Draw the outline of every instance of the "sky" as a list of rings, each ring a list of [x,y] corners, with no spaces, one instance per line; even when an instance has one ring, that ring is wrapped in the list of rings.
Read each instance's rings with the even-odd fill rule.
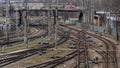
[[[0,2],[4,2],[6,0],[0,0]]]

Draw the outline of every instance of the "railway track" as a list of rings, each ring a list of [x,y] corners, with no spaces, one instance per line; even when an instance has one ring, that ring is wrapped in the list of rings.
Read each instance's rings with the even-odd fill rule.
[[[15,34],[16,31],[13,31],[9,33],[12,35]],[[18,30],[19,33],[22,32],[23,29],[20,28],[19,32]],[[0,34],[0,38],[6,35],[4,35],[4,34]]]
[[[97,38],[104,42],[106,49],[106,57],[105,55],[106,59],[106,67],[104,68],[110,68],[109,63],[109,62],[111,59],[107,57],[109,57],[109,55],[113,56],[111,57],[113,62],[114,63],[112,68],[118,68],[117,61],[116,51],[116,47],[114,43],[110,41],[109,40],[99,36],[93,35],[92,36]],[[90,33],[89,34],[90,36]]]
[[[73,54],[71,54],[75,56],[74,57],[64,58],[66,57],[58,59],[51,61],[50,61],[36,65],[28,67],[29,68],[54,68],[59,65],[77,56],[77,53],[76,55]],[[107,51],[99,51],[95,49],[99,49],[95,47],[93,48],[93,46],[89,46],[91,47],[87,47],[90,48],[94,50],[100,55],[102,56],[106,63],[106,64],[110,62],[107,62],[106,53],[107,55]],[[99,39],[104,42],[105,43],[107,44],[105,46],[109,44],[105,41],[107,39],[103,40],[100,39],[101,37],[99,38],[95,36],[92,36]],[[112,54],[108,54],[108,56],[107,57],[111,57],[113,60],[114,56]],[[74,68],[78,67],[76,66],[76,64]],[[107,66],[104,68],[109,68]],[[114,68],[116,68],[115,66]],[[91,36],[91,35],[90,34],[90,36]],[[73,38],[72,37],[72,39],[73,39]],[[104,38],[102,38],[102,39],[103,39]],[[65,60],[66,59],[68,60]],[[115,62],[114,61],[114,63],[115,63]]]
[[[32,56],[36,54],[40,51],[44,51],[55,46],[53,45],[56,43],[52,43],[51,45],[42,46],[34,49],[26,50],[28,51],[19,52],[7,55],[9,56],[9,55],[13,56],[13,57],[2,59],[0,61],[1,65],[0,63],[0,67],[3,67],[7,65],[15,62],[28,57]],[[57,42],[58,42],[58,46],[59,45],[65,42],[65,40],[66,42],[69,37],[70,36],[64,36],[64,32],[63,35]]]
[[[65,56],[58,59],[56,59],[52,61],[50,61],[36,65],[28,67],[26,68],[54,68],[59,65],[75,57],[76,55],[77,57],[77,51],[74,51],[70,53]],[[79,52],[82,53],[83,53],[83,51]]]
[[[100,48],[96,47],[91,44],[90,43],[89,48],[90,48],[100,55],[100,57],[101,55],[103,59],[102,63],[107,63],[105,64],[110,63],[115,63],[111,60],[113,57],[114,59],[114,56],[110,54],[108,54],[108,57],[111,58],[111,59],[108,59],[112,61],[110,61],[108,62],[106,58],[106,56],[107,52],[104,50],[100,50]],[[109,68],[107,66],[104,68]]]
[[[104,51],[101,53],[97,51],[96,52],[100,54],[102,54],[100,55],[106,57],[104,59],[106,63],[105,66],[105,68],[111,68],[109,67],[113,68],[118,68],[117,59],[116,52],[116,48],[115,44],[111,41],[107,39],[97,35],[87,32],[85,33],[100,40],[103,42],[104,42],[106,49],[105,53]],[[64,28],[68,28],[75,31],[82,31],[80,30],[73,28],[65,26],[64,27]],[[113,64],[112,67],[109,65],[110,60],[112,62],[113,60]],[[75,35],[74,32],[73,34]]]
[[[78,55],[78,51],[75,51],[67,55],[66,56],[68,57],[64,57],[54,60],[43,63],[32,66],[26,68],[54,68],[59,65],[65,63],[63,62],[68,62],[66,61],[70,60],[74,58]],[[79,53],[79,54],[84,53],[84,50]],[[59,30],[61,30],[60,28]]]
[[[41,34],[40,30],[41,32],[41,28],[42,30],[43,28],[42,29],[39,25],[39,27],[34,27],[36,28],[36,32],[34,32],[31,34],[29,34],[28,39],[32,39],[39,38],[42,36],[45,36],[43,37],[47,36],[48,32],[47,28],[44,27],[44,30],[43,34]],[[17,38],[12,37],[12,39],[11,39],[7,42],[1,42],[0,45],[4,45],[8,43],[10,44],[20,42],[24,41],[23,40],[23,38],[19,39],[15,39]],[[23,37],[22,35],[21,37]]]
[[[118,68],[117,65],[116,49],[116,46],[115,48],[114,43],[108,40],[97,35],[96,35],[89,33],[85,33],[98,39],[99,39],[105,43],[106,50],[104,51],[100,51],[96,50],[97,48],[91,45],[92,46],[88,48],[94,47],[93,50],[94,50],[103,57],[104,60],[106,64],[105,63],[105,68],[109,68],[108,64],[110,64],[108,63],[114,61],[112,62],[115,63],[111,66],[114,66],[111,68]],[[54,68],[59,65],[77,56],[77,55],[78,54],[74,53],[75,54],[71,53],[71,56],[62,58],[47,62],[43,63],[33,66],[27,67],[30,68]],[[62,40],[64,40],[60,42],[57,44],[61,44],[65,42],[65,40],[61,39]],[[80,31],[80,30],[69,28],[75,31]],[[47,47],[45,48],[50,48],[55,46],[49,46],[51,47]],[[63,38],[67,37],[63,35],[62,38]],[[71,33],[71,34],[75,35],[72,33]],[[34,53],[36,52],[31,52]],[[60,35],[62,35],[61,33]],[[54,43],[52,44],[54,45]],[[107,61],[109,60],[109,62]],[[76,68],[76,64],[75,67]],[[111,51],[113,52],[110,52]]]
[[[15,31],[11,33],[9,33],[11,39],[12,38],[16,37],[16,32]],[[0,40],[7,38],[5,37],[7,36],[4,35],[0,36]],[[22,32],[23,34],[23,29],[20,29],[20,31],[17,31],[22,34],[19,36],[23,36]]]
[[[74,57],[73,56],[68,58],[63,57],[65,58],[61,58],[58,60],[59,59],[51,61],[43,63],[33,66],[27,67],[30,68],[54,68],[59,65],[71,59],[72,59],[77,56],[77,52],[75,55],[73,53]],[[96,50],[97,53],[104,57],[104,59],[107,59],[103,56],[107,53],[104,51],[105,52],[100,52]],[[76,64],[75,67],[76,68]],[[110,56],[111,56],[111,55],[110,54]],[[68,60],[65,60],[66,59]]]

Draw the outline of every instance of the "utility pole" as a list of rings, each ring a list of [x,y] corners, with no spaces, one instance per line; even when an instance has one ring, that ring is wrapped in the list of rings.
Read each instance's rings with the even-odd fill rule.
[[[90,29],[91,21],[91,5],[90,7],[91,3],[91,0],[89,0],[88,3],[88,27],[89,25],[88,30],[92,30]]]
[[[83,40],[83,44],[85,52],[85,68],[89,68],[88,55],[87,46],[86,41],[86,37],[85,33],[86,33],[84,28],[81,32],[81,39]],[[83,23],[85,28],[86,26],[85,25],[87,24],[84,24],[88,21],[86,21],[87,19],[87,15],[88,5],[87,7],[88,0],[83,0],[83,4],[82,5],[85,11],[84,12],[84,18]]]
[[[111,28],[110,23],[111,21],[110,16],[111,18],[111,13],[108,14],[109,18],[108,27],[109,34],[111,35]]]
[[[55,49],[57,49],[57,30],[58,26],[57,19],[57,6],[55,9],[55,22],[56,20],[55,29]]]
[[[94,25],[93,21],[94,13],[95,9],[94,11],[94,0],[92,0],[91,3],[91,19],[92,29],[94,32]]]
[[[51,24],[51,14],[50,16],[51,10],[51,5],[49,4],[48,17],[48,27],[49,33],[49,37],[51,37],[51,32],[52,34],[51,29],[52,27],[51,26],[52,22]]]
[[[23,14],[24,26],[24,43],[26,44],[26,48],[28,48],[28,44],[27,35],[27,11],[26,13],[27,9],[26,11],[27,7],[27,3],[24,3],[24,8],[25,6]]]
[[[86,16],[85,15],[85,9],[86,9],[85,5],[85,1],[83,0],[82,1],[82,6],[84,10],[83,13],[83,21],[81,22],[85,23]]]
[[[116,15],[116,40],[119,41],[119,33],[118,28],[118,24],[117,20],[118,20]]]
[[[78,32],[78,42],[77,53],[78,51],[77,60],[77,68],[80,68],[80,45],[81,39],[80,32]]]
[[[18,11],[19,7],[18,6],[20,5],[16,4],[17,8],[16,6],[16,35],[18,40],[19,38],[19,30],[18,23],[19,15]]]
[[[58,26],[58,21],[57,23],[58,18],[58,14],[56,13],[58,13],[58,9],[57,4],[58,6],[58,0],[56,1],[55,14],[55,23],[56,21],[55,28],[55,49],[57,49],[57,38]]]
[[[6,42],[7,44],[5,45],[9,45],[9,36],[10,24],[10,13],[9,15],[10,7],[10,0],[7,0],[6,7],[6,24],[5,22],[6,26]]]
[[[85,52],[85,68],[89,68],[88,56],[88,52],[87,47],[88,49],[86,42],[86,38],[85,34],[86,32],[84,30],[80,33],[82,33],[83,44]]]

